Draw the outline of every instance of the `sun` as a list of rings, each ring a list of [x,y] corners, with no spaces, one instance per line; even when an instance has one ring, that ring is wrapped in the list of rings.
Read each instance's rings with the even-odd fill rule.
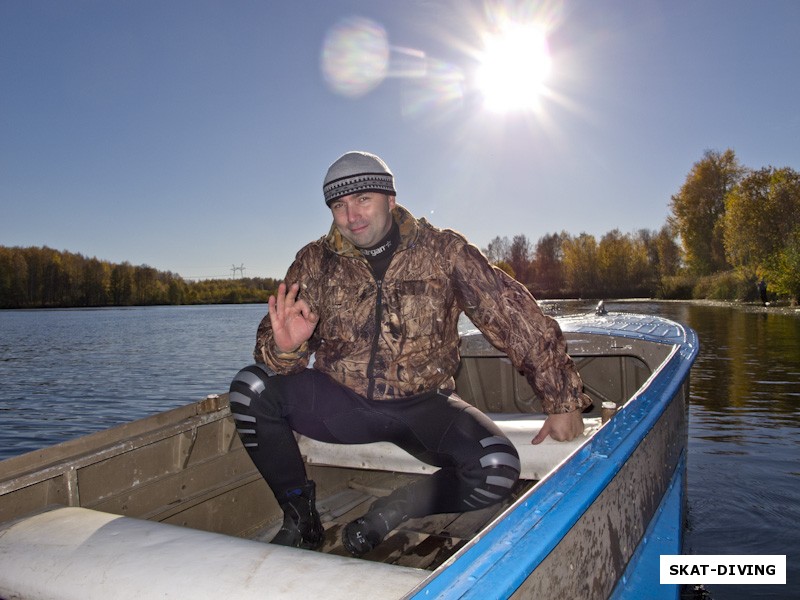
[[[500,32],[486,36],[483,51],[479,58],[480,62],[476,75],[477,86],[483,96],[486,107],[492,111],[501,112],[536,109],[550,73],[552,64],[544,28],[535,24],[509,24]]]

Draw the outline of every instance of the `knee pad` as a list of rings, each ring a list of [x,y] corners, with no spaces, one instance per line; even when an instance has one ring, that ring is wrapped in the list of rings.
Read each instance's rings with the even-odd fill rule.
[[[521,466],[518,453],[512,442],[508,439],[491,419],[474,407],[468,405],[453,423],[448,438],[447,446],[454,455],[459,457],[457,470],[461,483],[462,504],[465,510],[474,510],[483,508],[502,501],[510,496],[520,476]]]
[[[238,372],[231,382],[229,394],[230,409],[236,425],[237,432],[245,448],[253,449],[258,446],[256,431],[256,412],[264,410],[262,399],[269,383],[269,378],[273,375],[266,366],[256,363],[245,368]]]
[[[479,440],[480,445],[483,451],[479,459],[480,469],[473,472],[472,481],[476,482],[470,495],[464,502],[474,509],[479,509],[499,502],[510,496],[519,477],[521,468],[518,452],[511,442],[504,436],[492,435]]]

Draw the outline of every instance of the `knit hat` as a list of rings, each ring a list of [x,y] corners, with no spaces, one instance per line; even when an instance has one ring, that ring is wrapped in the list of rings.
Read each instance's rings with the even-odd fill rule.
[[[341,156],[330,166],[324,179],[323,190],[326,204],[330,206],[331,202],[343,196],[364,191],[376,191],[396,195],[393,174],[384,161],[374,154],[358,151],[352,151]]]

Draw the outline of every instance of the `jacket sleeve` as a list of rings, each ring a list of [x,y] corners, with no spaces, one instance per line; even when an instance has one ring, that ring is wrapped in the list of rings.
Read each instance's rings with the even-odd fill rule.
[[[257,330],[254,357],[256,362],[263,363],[274,372],[280,374],[288,374],[300,372],[308,366],[309,360],[315,346],[315,336],[310,340],[304,343],[296,350],[292,352],[281,352],[275,345],[272,327],[268,313],[262,319]],[[314,283],[318,278],[314,278],[313,269],[314,265],[313,254],[309,245],[298,252],[295,260],[288,270],[284,281],[288,286],[296,282],[300,285],[299,298],[303,298],[316,313],[316,303],[314,299],[313,288]]]
[[[567,353],[565,340],[559,325],[554,319],[544,314],[527,288],[499,269],[491,266],[476,246],[465,243],[456,253],[452,274],[457,297],[462,309],[493,345],[507,354],[515,367],[521,371],[541,399],[544,411],[549,414],[570,412],[590,406],[591,400],[583,391],[583,384],[574,363]]]

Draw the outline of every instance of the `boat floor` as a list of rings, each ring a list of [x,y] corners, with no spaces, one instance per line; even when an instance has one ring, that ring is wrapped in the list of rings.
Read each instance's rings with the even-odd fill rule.
[[[529,480],[520,480],[515,487],[511,497],[502,503],[480,510],[463,513],[446,513],[408,520],[391,532],[378,547],[361,557],[366,560],[430,570],[436,569],[536,483]],[[386,473],[384,477],[367,486],[354,481],[349,482],[347,489],[318,499],[317,506],[325,531],[325,540],[321,552],[343,556],[351,556],[342,544],[341,533],[346,524],[363,515],[377,498],[388,495],[394,489],[412,481],[415,476]],[[271,540],[280,528],[281,523],[275,523],[256,532],[252,539],[265,542]]]

